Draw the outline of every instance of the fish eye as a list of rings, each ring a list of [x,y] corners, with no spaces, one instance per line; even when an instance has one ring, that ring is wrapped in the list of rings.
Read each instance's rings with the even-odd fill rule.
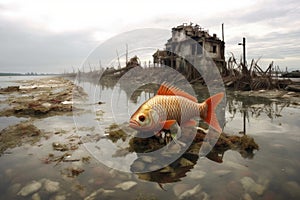
[[[144,122],[145,120],[145,116],[143,115],[141,115],[138,117],[139,121]]]

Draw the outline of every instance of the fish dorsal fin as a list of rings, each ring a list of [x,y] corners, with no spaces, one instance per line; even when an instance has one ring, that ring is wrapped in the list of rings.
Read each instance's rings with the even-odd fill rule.
[[[162,82],[162,84],[157,92],[157,95],[168,95],[181,96],[187,98],[192,101],[195,102],[197,102],[197,99],[193,96],[187,93],[176,87],[171,85],[164,82],[163,84]]]

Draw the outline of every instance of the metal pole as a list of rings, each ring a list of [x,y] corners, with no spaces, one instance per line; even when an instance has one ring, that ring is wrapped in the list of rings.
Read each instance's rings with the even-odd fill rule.
[[[247,38],[243,37],[243,64],[246,69],[246,39]],[[243,110],[244,108],[243,123],[243,132],[245,136],[246,133],[246,110],[245,105],[244,107]],[[242,104],[244,105],[244,103]]]
[[[247,38],[243,37],[243,62],[245,68],[246,66],[246,39]]]

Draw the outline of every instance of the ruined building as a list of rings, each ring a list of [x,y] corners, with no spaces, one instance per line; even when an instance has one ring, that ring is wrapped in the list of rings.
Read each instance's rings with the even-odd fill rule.
[[[199,78],[199,73],[194,69],[195,63],[200,63],[208,60],[213,61],[218,68],[221,73],[223,73],[225,69],[226,61],[225,63],[224,51],[225,47],[224,38],[223,36],[221,41],[216,34],[210,35],[207,30],[205,30],[198,25],[188,24],[185,23],[176,27],[172,28],[172,37],[167,41],[165,50],[157,50],[153,55],[153,61],[155,65],[166,65],[175,69],[181,72],[185,75],[188,80],[193,80]]]

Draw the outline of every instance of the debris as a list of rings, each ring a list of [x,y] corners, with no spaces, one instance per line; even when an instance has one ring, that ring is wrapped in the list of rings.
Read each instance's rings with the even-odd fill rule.
[[[5,152],[8,148],[13,148],[19,146],[26,143],[30,144],[34,144],[39,141],[42,136],[45,136],[44,132],[39,129],[35,126],[33,125],[31,121],[23,121],[18,124],[10,126],[0,131],[0,142],[1,140],[0,147],[0,155]]]

